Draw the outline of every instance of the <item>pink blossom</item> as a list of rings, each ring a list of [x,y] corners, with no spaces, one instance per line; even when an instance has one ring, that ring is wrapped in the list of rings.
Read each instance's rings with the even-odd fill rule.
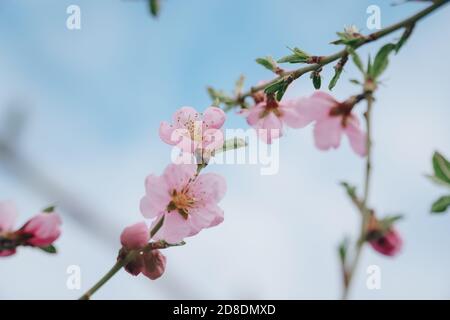
[[[159,129],[160,138],[166,143],[171,145],[175,145],[185,152],[192,153],[199,149],[211,151],[220,147],[223,145],[223,132],[220,130],[224,123],[226,118],[224,111],[217,107],[208,107],[202,115],[191,107],[186,106],[179,109],[173,116],[173,123],[162,122]]]
[[[130,250],[140,249],[146,246],[150,239],[150,235],[149,230],[145,222],[140,222],[125,228],[122,233],[120,237],[121,243],[124,247]]]
[[[58,214],[53,212],[52,213],[44,212],[35,216],[28,221],[20,230],[21,234],[25,235],[27,237],[26,244],[34,246],[43,247],[51,245],[54,241],[58,239],[61,233],[60,228],[61,220]]]
[[[331,148],[338,148],[340,145],[342,134],[346,134],[349,140],[351,146],[354,152],[361,156],[365,156],[367,152],[366,143],[366,134],[360,128],[359,120],[351,111],[354,104],[347,102],[339,102],[330,95],[324,92],[317,91],[309,98],[304,101],[304,111],[307,118],[315,122],[314,132],[315,144],[318,149],[323,150],[327,150]]]
[[[292,128],[302,128],[309,124],[312,120],[306,117],[303,111],[302,103],[305,99],[291,99],[278,102],[272,97],[268,97],[257,103],[248,110],[243,110],[239,113],[247,118],[247,123],[256,130],[261,140],[269,144],[272,143],[273,139],[277,139],[283,135],[283,128],[285,125]]]
[[[14,203],[10,201],[2,201],[0,204],[0,242],[4,236],[6,240],[9,234],[13,232],[14,225],[18,215],[16,207]],[[15,254],[16,250],[15,248],[9,249],[10,248],[2,250],[0,246],[0,257],[9,256]]]
[[[166,264],[166,257],[158,250],[152,250],[148,252],[144,252],[143,257],[143,264],[142,273],[147,277],[152,280],[156,280],[157,278],[161,277],[165,270]]]
[[[151,175],[147,177],[145,185],[146,187],[146,194],[141,201],[140,208],[143,215],[147,218],[155,219],[153,223],[152,228],[164,217],[162,226],[154,237],[157,240],[165,240],[172,244],[181,241],[184,237],[195,235],[204,228],[208,228],[217,225],[223,221],[223,210],[217,205],[226,192],[226,183],[224,178],[214,173],[209,173],[197,175],[197,165],[179,164],[181,165],[169,164],[165,170],[162,176]]]
[[[395,229],[391,228],[391,229],[381,236],[369,242],[373,249],[382,254],[388,256],[394,256],[399,253],[402,247],[403,242],[400,236]]]

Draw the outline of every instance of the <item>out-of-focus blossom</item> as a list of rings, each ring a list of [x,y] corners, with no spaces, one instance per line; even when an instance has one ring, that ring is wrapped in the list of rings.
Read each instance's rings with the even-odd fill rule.
[[[382,254],[388,256],[393,256],[397,255],[400,251],[402,247],[403,241],[398,233],[395,229],[391,228],[383,234],[370,241],[369,242],[373,249]]]
[[[20,230],[21,234],[26,237],[26,244],[39,247],[43,247],[51,245],[54,241],[58,239],[61,233],[60,226],[62,222],[60,217],[57,213],[53,212],[49,213],[43,212],[30,219]]]
[[[157,240],[164,240],[170,243],[175,243],[180,241],[184,238],[196,234],[204,228],[215,226],[223,221],[223,211],[217,204],[223,197],[226,191],[226,183],[224,178],[214,173],[197,174],[197,165],[179,164],[181,165],[169,164],[165,170],[162,176],[151,175],[147,177],[145,185],[146,189],[146,195],[142,198],[140,206],[141,211],[144,217],[154,219],[152,229],[164,219],[161,227],[156,233],[153,238]]]
[[[327,150],[331,148],[338,148],[343,134],[347,135],[351,146],[354,152],[361,156],[367,155],[366,138],[366,133],[361,130],[358,118],[352,112],[354,101],[349,101],[339,102],[330,95],[324,92],[318,91],[304,101],[303,102],[304,107],[302,110],[308,119],[315,122],[314,133],[315,144],[318,149],[323,150]]]
[[[200,150],[213,151],[223,145],[223,133],[221,129],[225,121],[226,116],[223,110],[217,107],[208,107],[203,114],[199,113],[193,107],[183,107],[174,113],[172,124],[166,122],[162,122],[159,129],[159,133],[160,137],[165,143],[179,147],[183,152],[194,153]]]
[[[31,246],[44,248],[52,245],[54,241],[58,239],[61,233],[60,227],[61,223],[61,220],[58,214],[54,212],[42,212],[28,220],[20,229],[16,230],[13,228],[18,215],[15,205],[9,201],[4,201],[0,203],[0,256],[8,256],[16,253],[16,248],[19,246]]]
[[[262,99],[258,99],[256,104],[247,110],[241,110],[240,114],[246,117],[248,124],[256,130],[258,135],[261,140],[269,144],[283,135],[283,129],[285,125],[292,128],[302,128],[309,124],[312,121],[304,115],[302,102],[305,99],[287,99],[277,102],[273,96],[269,96]]]
[[[17,250],[12,246],[10,246],[11,242],[9,238],[12,236],[14,225],[18,215],[16,207],[14,203],[10,201],[1,201],[0,204],[0,257],[3,257],[13,255]]]

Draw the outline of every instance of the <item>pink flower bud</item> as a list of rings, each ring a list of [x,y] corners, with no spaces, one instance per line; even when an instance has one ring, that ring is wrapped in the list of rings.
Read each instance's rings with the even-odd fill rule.
[[[140,274],[144,266],[144,263],[142,255],[139,255],[123,267],[129,273],[134,276],[136,276]],[[122,248],[119,252],[119,254],[117,258],[118,261],[123,260],[124,260],[129,252],[126,248]]]
[[[26,244],[33,246],[42,247],[48,246],[52,244],[55,240],[59,238],[61,231],[60,232],[61,219],[57,213],[40,213],[34,217],[29,220],[20,230],[23,235],[27,236]]]
[[[140,222],[125,228],[122,233],[120,237],[121,242],[122,246],[129,250],[140,249],[146,246],[150,238],[149,230],[145,222]]]
[[[143,254],[144,267],[141,272],[150,279],[154,280],[162,276],[165,270],[166,264],[166,257],[158,250],[152,250]]]
[[[395,229],[391,229],[383,235],[369,242],[373,248],[373,249],[382,254],[388,256],[394,256],[400,252],[402,245],[402,240],[400,236]]]

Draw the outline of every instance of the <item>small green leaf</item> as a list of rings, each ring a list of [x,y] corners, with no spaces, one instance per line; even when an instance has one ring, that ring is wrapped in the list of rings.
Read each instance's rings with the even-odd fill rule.
[[[349,81],[354,84],[358,85],[362,85],[362,84],[359,80],[355,79],[350,79]]]
[[[39,247],[39,249],[43,250],[43,251],[51,254],[55,254],[57,253],[57,249],[52,245],[48,245],[50,246],[43,247]]]
[[[275,61],[271,56],[266,56],[268,57],[258,58],[257,57],[256,62],[264,67],[269,70],[273,72],[275,72],[277,68],[277,64]]]
[[[277,101],[281,101],[281,100],[285,93],[289,85],[287,82],[284,82],[284,84],[281,88],[281,89],[277,91],[276,97]]]
[[[42,210],[44,211],[41,212],[48,213],[53,213],[55,210],[56,206],[54,205],[50,206],[49,206]]]
[[[389,55],[396,47],[396,45],[392,43],[389,43],[381,47],[376,56],[372,67],[370,75],[371,75],[373,79],[376,79],[384,72],[388,65],[388,59]]]
[[[436,178],[449,184],[450,184],[450,163],[443,155],[438,152],[435,152],[432,159],[433,166],[434,172]]]
[[[294,47],[296,48],[290,49],[293,53],[293,54],[281,58],[276,62],[281,63],[303,63],[307,62],[310,56],[310,55],[303,51],[298,48]]]
[[[380,220],[379,222],[382,228],[382,231],[386,231],[390,230],[393,225],[398,221],[403,219],[405,217],[402,215],[393,215],[391,216],[387,216]]]
[[[450,195],[446,196],[443,196],[433,203],[431,210],[432,213],[442,213],[446,211],[450,205]]]
[[[437,185],[442,186],[449,188],[450,188],[450,183],[444,181],[440,179],[433,175],[425,175],[429,180]]]
[[[282,79],[281,79],[272,84],[270,84],[265,88],[264,92],[267,94],[272,94],[280,90],[285,86],[284,82],[286,82]]]
[[[343,266],[344,264],[345,266],[347,254],[350,241],[348,237],[345,237],[341,242],[338,247],[338,252],[340,260]]]
[[[410,24],[412,25],[407,26],[404,31],[401,37],[397,43],[395,49],[396,55],[399,51],[409,38],[413,31],[415,26],[415,24]]]
[[[357,197],[356,192],[356,187],[346,182],[341,182],[340,185],[344,187],[346,191],[350,198],[355,198]]]
[[[339,79],[343,69],[342,68],[338,68],[334,67],[335,71],[334,75],[331,80],[329,84],[328,88],[330,91],[334,88],[337,83],[337,82]]]
[[[321,88],[321,77],[320,72],[314,71],[311,74],[310,78],[312,79],[313,85],[316,90],[317,90]]]
[[[364,74],[365,74],[364,68],[361,60],[359,56],[353,48],[349,47],[347,47],[347,51],[351,56],[354,63],[359,70]]]
[[[373,66],[372,65],[372,59],[370,53],[368,57],[367,68],[367,74],[370,75],[372,74],[372,70]]]
[[[160,0],[149,0],[149,5],[150,13],[153,15],[151,16],[157,17],[159,15],[160,11]]]

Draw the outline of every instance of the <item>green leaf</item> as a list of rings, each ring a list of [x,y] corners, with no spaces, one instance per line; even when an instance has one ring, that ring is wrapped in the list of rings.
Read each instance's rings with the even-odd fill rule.
[[[55,210],[56,206],[52,205],[53,206],[49,206],[42,210],[44,211],[41,212],[48,213],[53,213]]]
[[[367,74],[371,75],[372,73],[372,59],[370,53],[368,57],[367,68]]]
[[[373,79],[376,79],[384,72],[388,65],[388,60],[389,54],[396,48],[396,44],[389,43],[381,47],[376,56],[372,67],[370,75],[371,75]]]
[[[321,77],[319,72],[313,71],[315,72],[312,72],[310,77],[312,80],[314,88],[317,90],[321,88]]]
[[[276,62],[281,63],[303,63],[307,62],[310,56],[310,55],[303,51],[298,48],[294,47],[296,48],[290,49],[293,53],[293,54],[281,58]]]
[[[157,17],[159,15],[160,11],[160,0],[149,0],[149,5],[150,13],[153,15],[151,16]]]
[[[264,67],[269,70],[273,72],[275,72],[277,68],[277,64],[275,61],[271,56],[266,56],[268,57],[258,58],[257,57],[256,62]]]
[[[361,60],[359,56],[353,48],[349,47],[347,47],[347,51],[351,56],[354,63],[359,70],[364,74],[365,74],[364,68]]]
[[[272,84],[270,84],[265,88],[264,92],[267,94],[272,94],[282,89],[283,89],[284,85],[284,79],[281,79]]]
[[[429,180],[437,185],[442,186],[449,188],[450,188],[450,183],[444,181],[440,179],[435,176],[431,175],[425,175]]]
[[[357,197],[356,192],[356,187],[346,182],[341,182],[340,185],[344,187],[346,191],[350,198],[352,198],[352,199]]]
[[[358,85],[362,85],[362,84],[359,80],[355,79],[350,79],[349,81],[354,84]]]
[[[397,43],[396,44],[395,51],[397,55],[398,52],[406,42],[409,38],[414,30],[415,24],[410,24],[412,25],[407,26],[404,31],[401,37]]]
[[[450,205],[450,195],[446,196],[443,196],[433,203],[431,210],[432,213],[442,213],[446,211]]]
[[[435,152],[432,159],[433,166],[435,177],[440,180],[448,184],[450,184],[450,163],[443,155],[438,152]]]
[[[334,88],[338,81],[343,70],[343,68],[338,68],[334,67],[335,71],[334,75],[331,80],[329,84],[328,88],[330,91]]]
[[[394,215],[390,216],[387,216],[382,219],[379,221],[381,225],[383,230],[387,231],[388,230],[398,221],[403,219],[405,217],[402,215]]]
[[[212,87],[208,87],[207,90],[210,97],[213,101],[216,106],[221,103],[222,103],[229,107],[236,105],[236,104],[235,100],[231,97],[227,95],[222,91],[220,90],[216,90]]]
[[[345,266],[346,262],[347,254],[350,241],[348,237],[345,237],[340,243],[338,247],[338,252],[340,260],[342,265]]]
[[[44,252],[52,254],[56,254],[57,253],[57,249],[52,245],[48,245],[50,246],[43,247],[39,247],[39,249],[43,250]]]
[[[285,93],[289,85],[287,82],[284,82],[284,84],[281,88],[281,89],[277,91],[276,97],[277,101],[281,101],[281,100]]]

